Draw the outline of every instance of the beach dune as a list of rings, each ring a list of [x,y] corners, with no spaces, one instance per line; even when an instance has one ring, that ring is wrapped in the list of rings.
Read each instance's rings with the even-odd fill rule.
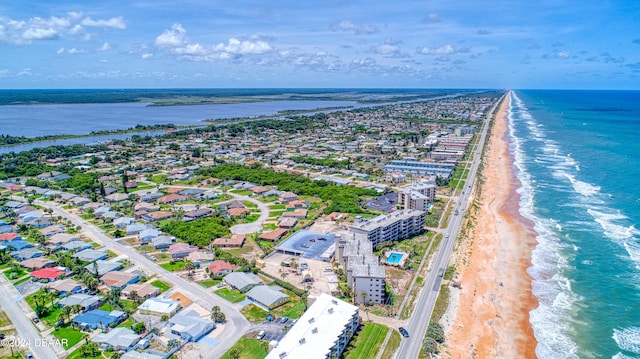
[[[444,358],[535,358],[536,341],[529,318],[529,312],[538,305],[532,293],[531,278],[526,271],[531,264],[531,253],[536,244],[533,225],[519,214],[519,196],[516,191],[520,185],[514,173],[513,160],[508,151],[507,126],[507,112],[509,95],[501,105],[495,118],[483,173],[483,182],[475,224],[468,239],[458,248],[458,252],[472,253],[464,260],[459,259],[465,256],[458,253],[457,265],[461,289],[459,295],[450,309],[453,320],[450,324],[443,354]]]

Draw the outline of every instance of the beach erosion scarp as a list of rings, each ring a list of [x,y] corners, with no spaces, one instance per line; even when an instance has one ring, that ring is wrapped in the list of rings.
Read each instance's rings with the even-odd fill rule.
[[[470,234],[458,248],[455,258],[461,290],[454,291],[447,317],[451,320],[448,326],[446,345],[443,351],[443,358],[535,358],[536,339],[529,318],[529,312],[537,306],[537,301],[532,292],[532,279],[526,271],[531,265],[531,254],[537,243],[533,224],[519,214],[519,196],[516,191],[521,185],[514,172],[513,159],[509,151],[507,128],[507,114],[510,96],[506,96],[495,117],[482,177],[484,181],[479,200],[479,205]]]

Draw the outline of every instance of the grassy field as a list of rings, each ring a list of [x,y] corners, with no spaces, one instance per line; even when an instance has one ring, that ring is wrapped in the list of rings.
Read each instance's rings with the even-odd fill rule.
[[[56,328],[52,333],[56,338],[61,339],[67,339],[67,342],[62,343],[65,350],[72,347],[82,340],[87,334],[81,332],[72,328],[68,324],[65,326]]]
[[[384,359],[393,359],[395,353],[399,347],[401,342],[401,337],[398,331],[394,330],[392,330],[392,332],[381,358]]]
[[[242,337],[236,342],[230,350],[221,357],[221,359],[231,359],[230,354],[232,350],[236,350],[239,354],[239,358],[246,359],[262,359],[266,357],[268,353],[268,347],[267,342],[256,339]]]
[[[161,292],[164,292],[171,288],[172,287],[168,284],[160,280],[156,280],[150,283],[150,284],[155,287],[160,289]]]
[[[272,205],[267,206],[271,209],[276,210],[280,209],[284,209],[286,208],[286,204],[275,204],[273,205]]]
[[[245,196],[252,194],[253,193],[249,190],[243,190],[237,189],[239,190],[231,190],[230,192]]]
[[[263,322],[266,318],[267,312],[261,308],[253,304],[249,304],[242,309],[241,312],[249,321],[255,323],[259,323]]]
[[[376,355],[388,331],[388,327],[380,324],[370,323],[365,323],[363,329],[358,336],[355,347],[344,357],[348,359],[364,359],[375,358]]]
[[[223,288],[222,289],[215,291],[215,293],[230,302],[235,303],[243,301],[246,297],[246,295],[235,289]]]
[[[301,317],[305,310],[305,306],[302,300],[298,299],[285,304],[279,307],[274,309],[272,312],[278,316],[285,316],[290,318],[297,319]]]
[[[177,262],[169,262],[161,264],[160,266],[167,270],[172,272],[184,270],[184,263],[183,261],[179,261]]]
[[[0,327],[3,327],[11,324],[11,320],[9,319],[7,315],[4,311],[0,311]]]
[[[222,281],[218,279],[216,280],[208,279],[210,280],[205,280],[197,282],[200,285],[206,288],[209,288],[214,286],[220,283]]]

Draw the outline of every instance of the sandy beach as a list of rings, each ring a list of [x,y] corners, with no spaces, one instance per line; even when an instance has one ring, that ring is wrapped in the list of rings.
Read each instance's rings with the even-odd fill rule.
[[[506,137],[508,97],[502,104],[496,117],[491,136],[483,176],[485,181],[483,185],[479,203],[481,208],[471,215],[476,217],[468,239],[459,246],[455,259],[459,274],[461,290],[452,292],[453,297],[447,316],[451,321],[448,325],[447,339],[443,354],[444,358],[535,358],[536,342],[529,319],[529,312],[538,305],[532,293],[531,278],[525,270],[531,265],[531,253],[536,243],[532,224],[518,213],[519,196],[515,191],[520,185],[514,174]]]

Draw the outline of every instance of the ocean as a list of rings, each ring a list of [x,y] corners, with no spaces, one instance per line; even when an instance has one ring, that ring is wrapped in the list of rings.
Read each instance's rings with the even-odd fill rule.
[[[617,359],[640,358],[640,232],[636,227],[640,220],[640,186],[635,186],[640,173],[640,91],[513,91],[508,113],[510,149],[515,161],[516,173],[522,185],[520,189],[520,213],[534,222],[538,243],[532,255],[532,265],[528,271],[533,278],[533,292],[540,305],[529,314],[538,344],[536,351],[539,358],[613,358]]]

